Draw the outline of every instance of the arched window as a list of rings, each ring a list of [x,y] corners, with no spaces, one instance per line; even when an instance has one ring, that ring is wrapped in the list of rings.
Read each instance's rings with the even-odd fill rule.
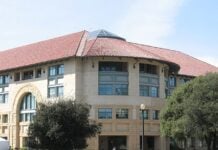
[[[34,114],[35,114],[36,105],[36,101],[35,97],[30,93],[28,93],[23,97],[20,107],[20,122],[25,122],[32,121],[33,119]]]

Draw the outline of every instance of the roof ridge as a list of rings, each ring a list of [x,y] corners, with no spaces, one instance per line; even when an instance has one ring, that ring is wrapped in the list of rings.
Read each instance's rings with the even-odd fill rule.
[[[78,33],[86,31],[87,30],[83,30],[81,31],[72,33],[64,35],[61,35],[57,37],[45,39],[46,40],[41,40],[36,42],[28,43],[30,44],[21,45],[16,47],[3,50],[0,50],[0,53],[11,51],[16,49],[25,47],[37,44],[44,43],[48,41],[57,39],[65,37],[70,36],[74,34],[78,34]]]
[[[88,31],[84,30],[83,32],[83,36],[82,34],[79,44],[75,53],[75,56],[82,56],[82,52],[83,53],[87,38],[88,34]]]

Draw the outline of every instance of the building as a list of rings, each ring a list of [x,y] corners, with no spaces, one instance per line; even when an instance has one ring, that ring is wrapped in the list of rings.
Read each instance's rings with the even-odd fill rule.
[[[145,140],[144,144],[146,148],[152,148],[156,150],[165,150],[169,149],[169,141],[164,137],[160,136],[159,112],[164,105],[166,96],[170,94],[175,87],[197,76],[206,74],[208,72],[218,72],[218,68],[178,51],[171,50],[128,42],[123,38],[104,30],[100,30],[93,32],[84,31],[28,45],[0,52],[0,136],[9,139],[11,147],[24,147],[27,140],[27,133],[28,125],[34,114],[37,102],[48,100],[52,101],[54,97],[70,97],[79,100],[83,100],[91,104],[90,119],[96,120],[103,123],[102,133],[96,138],[89,139],[89,150],[109,150],[115,145],[118,149],[139,150],[140,146],[142,131],[142,122],[139,107],[142,102],[146,105],[145,117]]]

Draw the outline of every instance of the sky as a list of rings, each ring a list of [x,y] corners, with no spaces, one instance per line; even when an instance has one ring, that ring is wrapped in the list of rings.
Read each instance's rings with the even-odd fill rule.
[[[218,67],[218,0],[153,0],[39,0],[35,1],[25,0],[0,0],[0,50],[4,50],[32,43],[83,30],[92,31],[100,29],[104,29],[123,37],[128,41],[181,51],[201,60],[205,61]]]

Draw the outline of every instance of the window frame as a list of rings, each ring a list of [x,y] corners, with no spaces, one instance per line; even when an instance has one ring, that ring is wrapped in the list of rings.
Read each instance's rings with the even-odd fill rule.
[[[98,95],[108,95],[106,96],[115,95],[119,95],[123,96],[128,95],[129,91],[129,79],[128,66],[128,62],[124,62],[106,61],[99,61],[98,76]],[[117,69],[116,67],[117,65]]]
[[[113,112],[112,108],[98,108],[98,119],[112,119],[113,117]],[[105,111],[100,111],[100,110],[104,110]],[[101,117],[102,116],[104,117]]]
[[[116,119],[129,119],[129,109],[127,108],[116,108]]]

